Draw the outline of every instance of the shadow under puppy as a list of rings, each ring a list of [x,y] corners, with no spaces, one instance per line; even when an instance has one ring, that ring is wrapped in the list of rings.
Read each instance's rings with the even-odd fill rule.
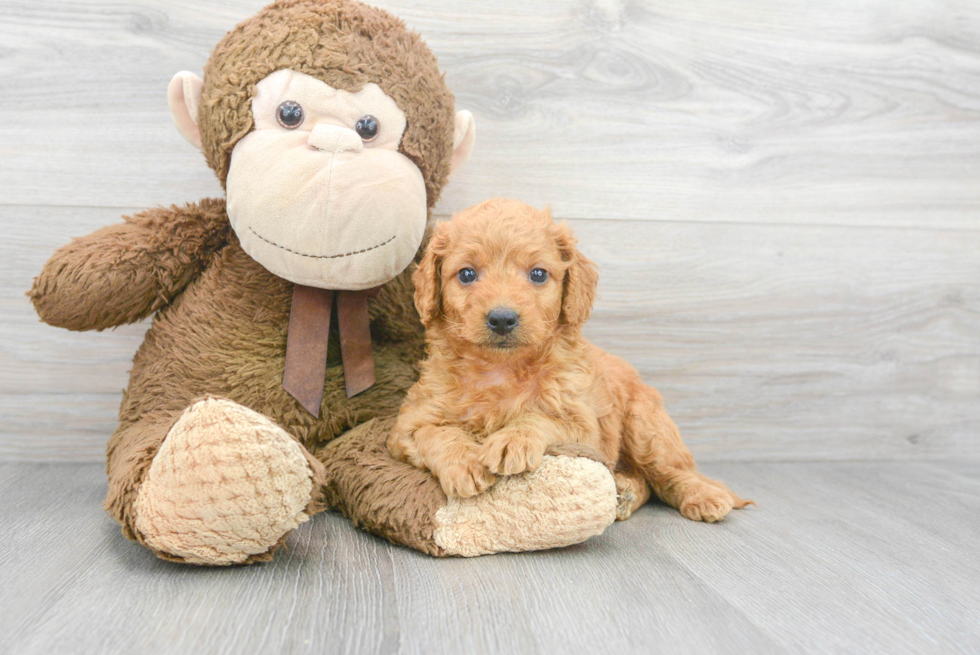
[[[553,221],[549,213],[512,200],[492,199],[456,215],[451,221],[438,225],[414,277],[416,306],[426,328],[427,358],[421,365],[421,378],[410,390],[387,445],[394,456],[435,474],[448,496],[471,497],[489,488],[498,476],[536,470],[549,446],[566,443],[584,444],[602,453],[614,466],[621,499],[618,519],[624,519],[649,499],[650,490],[689,519],[713,522],[748,504],[724,485],[700,474],[655,389],[645,385],[632,365],[591,345],[580,333],[593,305],[598,278],[597,267],[579,252],[570,229]]]

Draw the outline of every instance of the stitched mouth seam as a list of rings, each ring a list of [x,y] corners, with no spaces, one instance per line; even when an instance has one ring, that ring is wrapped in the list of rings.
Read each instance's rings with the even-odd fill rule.
[[[380,248],[394,240],[397,235],[393,236],[384,242],[371,247],[366,248],[341,254],[329,255],[313,255],[296,251],[292,249],[276,243],[256,232],[253,228],[249,227],[249,230],[256,236],[269,244],[286,251],[300,256],[317,259],[329,259],[340,258],[360,254]]]

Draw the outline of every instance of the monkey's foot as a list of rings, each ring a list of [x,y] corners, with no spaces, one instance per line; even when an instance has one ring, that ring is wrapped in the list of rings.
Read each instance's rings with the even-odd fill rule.
[[[578,543],[601,533],[616,520],[617,512],[617,484],[606,465],[586,457],[550,456],[544,457],[536,471],[501,478],[485,493],[469,498],[452,498],[435,513],[434,543],[447,554],[467,557],[502,552],[516,552],[562,547]]]
[[[272,550],[282,542],[286,534],[309,518],[305,511],[312,498],[312,473],[301,445],[280,427],[263,415],[228,400],[210,398],[196,403],[186,410],[172,427],[144,477],[135,502],[135,527],[150,548],[170,558],[201,565],[229,565],[268,559]]]

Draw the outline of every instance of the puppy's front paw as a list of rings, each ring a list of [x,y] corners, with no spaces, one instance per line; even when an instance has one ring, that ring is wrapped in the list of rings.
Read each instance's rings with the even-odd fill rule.
[[[736,500],[732,492],[706,483],[693,484],[688,488],[680,505],[679,510],[683,516],[691,520],[711,523],[719,521],[726,517],[736,504]]]
[[[480,460],[475,453],[465,457],[461,460],[443,464],[436,475],[446,495],[452,497],[468,498],[483,492],[493,484],[496,478]]]
[[[489,436],[483,446],[481,460],[490,471],[499,475],[512,475],[528,471],[534,471],[541,463],[545,450],[545,445],[538,437],[521,430],[503,429]]]

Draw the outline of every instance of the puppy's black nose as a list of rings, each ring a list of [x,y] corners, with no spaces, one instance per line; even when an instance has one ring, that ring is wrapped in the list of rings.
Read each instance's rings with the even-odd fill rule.
[[[519,320],[519,316],[515,311],[509,308],[496,308],[487,313],[487,326],[494,332],[501,335],[505,335],[510,333],[517,327]]]

